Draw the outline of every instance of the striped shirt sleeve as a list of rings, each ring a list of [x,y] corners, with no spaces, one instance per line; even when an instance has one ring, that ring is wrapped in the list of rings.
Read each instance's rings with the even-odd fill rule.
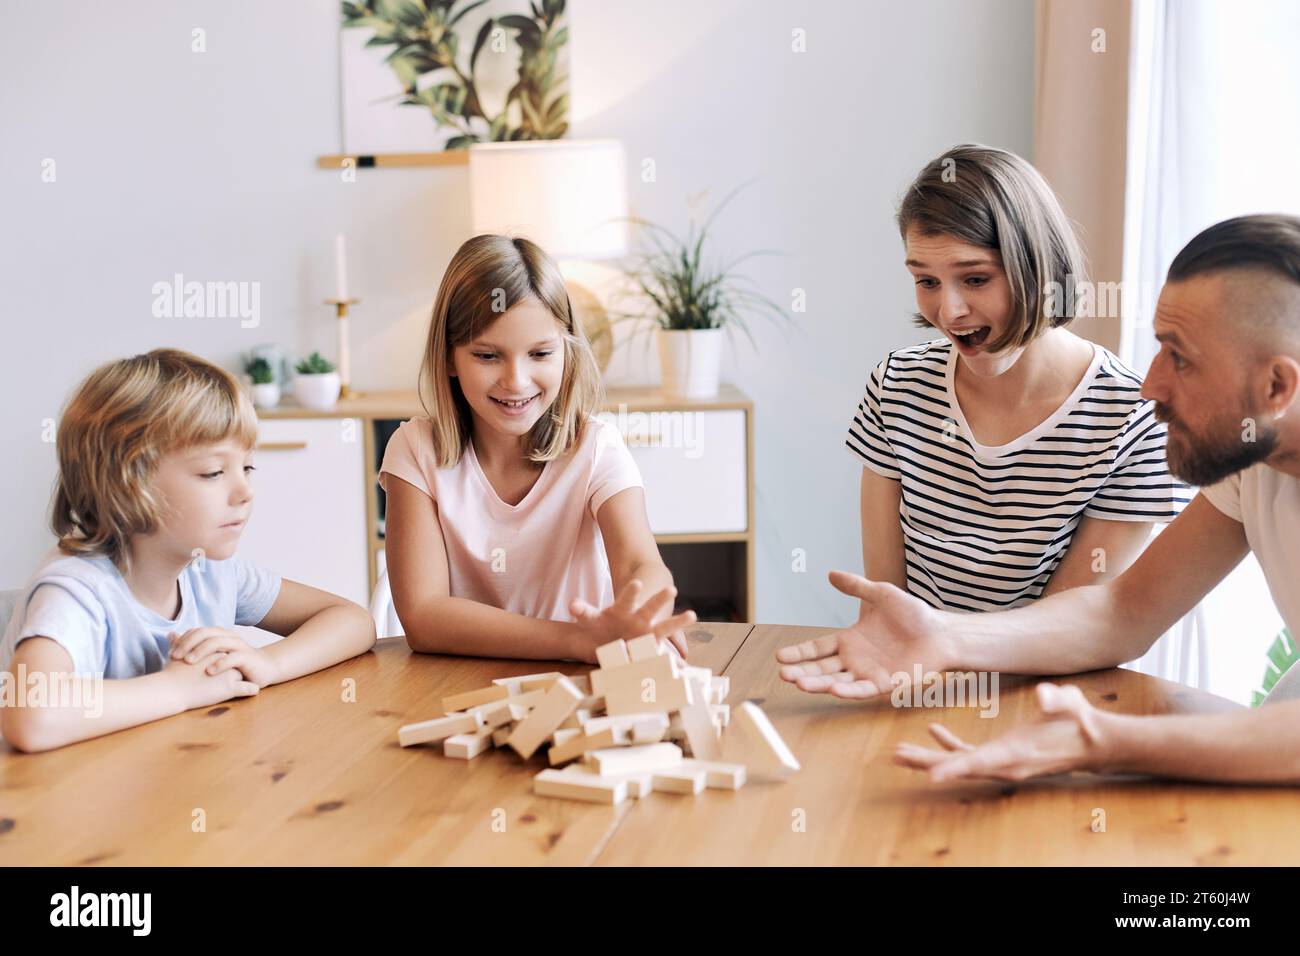
[[[1148,402],[1137,407],[1116,439],[1116,458],[1109,474],[1084,511],[1084,516],[1121,521],[1169,522],[1175,519],[1191,498],[1191,488],[1169,474],[1166,455],[1166,426],[1154,417],[1153,406]]]
[[[889,360],[887,356],[873,371],[867,384],[864,397],[859,403],[848,432],[845,444],[868,467],[881,476],[897,480],[901,478],[897,459],[886,430],[881,412],[880,397]]]

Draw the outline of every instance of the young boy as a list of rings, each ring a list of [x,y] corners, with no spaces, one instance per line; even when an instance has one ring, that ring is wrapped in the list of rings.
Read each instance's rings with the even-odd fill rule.
[[[59,547],[46,556],[22,592],[0,645],[0,678],[12,682],[13,693],[0,696],[0,730],[11,745],[24,752],[47,750],[258,691],[359,655],[374,645],[375,631],[368,613],[354,603],[247,564],[233,556],[253,503],[251,452],[256,438],[256,417],[239,385],[226,371],[181,350],[161,349],[104,365],[82,382],[64,412],[57,438],[59,472],[51,521]],[[230,628],[251,624],[284,636],[283,640],[255,649]],[[25,693],[39,684],[42,694]]]

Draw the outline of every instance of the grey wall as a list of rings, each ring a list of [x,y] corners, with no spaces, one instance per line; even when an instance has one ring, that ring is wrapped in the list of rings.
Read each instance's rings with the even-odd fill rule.
[[[352,285],[364,301],[353,324],[354,380],[362,389],[412,386],[429,305],[444,265],[469,228],[464,169],[363,171],[356,185],[313,167],[315,156],[339,150],[337,5],[329,0],[136,2],[126,8],[69,0],[5,5],[1,39],[0,264],[6,332],[0,368],[0,489],[5,507],[0,586],[19,584],[51,539],[44,523],[55,458],[44,427],[80,376],[105,359],[169,343],[232,366],[251,345],[277,340],[295,351],[332,348],[332,327],[319,301],[332,289],[332,235],[347,231]],[[686,225],[686,196],[708,189],[711,201],[756,176],[716,226],[716,240],[727,255],[762,246],[785,254],[755,263],[751,273],[769,296],[788,305],[794,288],[805,289],[808,307],[788,333],[758,323],[756,351],[740,338],[723,374],[755,398],[759,535],[758,616],[764,622],[836,624],[852,618],[852,602],[829,591],[824,572],[835,567],[860,569],[856,506],[858,470],[842,446],[843,433],[871,366],[888,350],[920,339],[907,320],[913,295],[890,216],[899,193],[923,163],[951,143],[975,139],[1029,154],[1032,141],[1033,6],[1030,0],[913,0],[909,2],[572,1],[573,136],[620,137],[627,145],[633,211],[673,227]],[[161,319],[151,316],[152,285],[180,271],[187,279],[261,281],[261,326],[242,330],[237,319]],[[619,355],[612,380],[633,381],[654,373],[649,355]],[[192,28],[207,30],[207,53],[190,52]],[[638,175],[643,158],[655,159],[656,182],[644,184]],[[806,53],[790,50],[795,28],[806,31]],[[56,160],[56,182],[40,180],[45,158]],[[806,573],[790,570],[796,547],[806,552]]]

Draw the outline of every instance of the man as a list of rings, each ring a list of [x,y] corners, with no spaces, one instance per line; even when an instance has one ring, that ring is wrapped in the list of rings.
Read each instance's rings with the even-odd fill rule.
[[[1221,222],[1200,233],[1174,258],[1157,305],[1154,330],[1161,347],[1141,390],[1168,424],[1167,455],[1171,472],[1202,491],[1126,572],[1106,583],[1072,589],[1011,611],[966,615],[937,610],[894,586],[838,571],[830,575],[836,588],[862,600],[862,615],[851,628],[777,651],[782,677],[806,691],[857,699],[891,691],[891,674],[948,670],[1067,674],[1114,666],[1138,658],[1253,550],[1281,615],[1293,634],[1300,634],[1300,408],[1293,409],[1300,397],[1300,217],[1256,214]],[[1038,685],[1041,717],[976,748],[937,725],[931,729],[944,751],[900,744],[895,760],[928,772],[934,782],[971,776],[1016,780],[1065,771],[1138,772],[1200,780],[1300,783],[1300,699],[1227,714],[1141,717],[1105,713],[1090,706],[1076,686]]]

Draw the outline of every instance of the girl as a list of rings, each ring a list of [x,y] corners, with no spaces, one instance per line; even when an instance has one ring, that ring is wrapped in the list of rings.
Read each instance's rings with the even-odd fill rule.
[[[692,612],[671,616],[675,589],[650,532],[640,476],[616,428],[593,417],[599,398],[598,371],[583,332],[573,317],[561,274],[544,252],[528,239],[483,234],[466,242],[453,257],[436,296],[420,377],[422,400],[428,417],[405,422],[388,443],[379,479],[387,495],[387,558],[394,605],[410,646],[417,651],[502,657],[595,660],[596,646],[649,632],[668,639],[685,655],[684,627],[695,621]]]
[[[376,639],[369,613],[351,602],[244,563],[233,556],[253,503],[251,451],[256,437],[256,417],[245,395],[230,374],[186,352],[163,349],[103,365],[80,385],[63,414],[57,437],[58,477],[51,521],[59,547],[44,559],[24,589],[0,644],[0,667],[16,693],[16,705],[0,708],[0,727],[11,746],[27,751],[46,750],[236,697],[324,668],[368,650]],[[250,647],[230,627],[253,624],[285,637],[263,648]]]
[[[902,587],[936,607],[975,611],[1021,606],[1046,594],[1107,579],[1124,570],[1144,547],[1154,522],[1170,522],[1190,499],[1190,489],[1169,475],[1164,457],[1165,429],[1139,394],[1141,378],[1105,349],[1072,334],[1067,327],[1086,281],[1081,249],[1049,185],[1027,162],[1003,150],[968,145],[952,148],[925,167],[908,190],[896,217],[915,286],[919,323],[941,333],[937,340],[892,352],[875,367],[845,442],[861,462],[861,521],[865,577]]]

